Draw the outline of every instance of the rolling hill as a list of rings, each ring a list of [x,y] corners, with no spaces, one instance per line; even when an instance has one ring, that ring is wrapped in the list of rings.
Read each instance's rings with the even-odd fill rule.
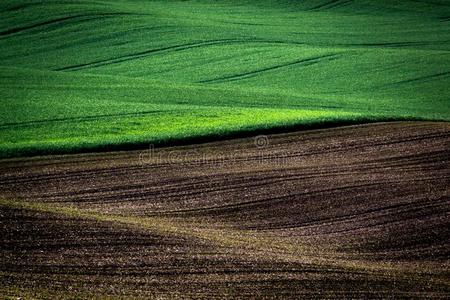
[[[0,4],[0,157],[4,157],[142,147],[149,144],[170,144],[199,140],[217,139],[252,132],[392,120],[450,120],[450,1],[371,1],[367,0],[341,1],[290,1],[286,0],[240,1],[153,1],[131,0],[110,1],[50,0],[3,0]]]
[[[6,298],[59,299],[256,299],[377,299],[381,298],[448,299],[450,294],[450,196],[450,155],[450,124],[436,122],[397,122],[305,131],[267,136],[269,143],[256,144],[252,138],[156,149],[151,157],[146,151],[132,151],[18,158],[0,161],[0,294]]]

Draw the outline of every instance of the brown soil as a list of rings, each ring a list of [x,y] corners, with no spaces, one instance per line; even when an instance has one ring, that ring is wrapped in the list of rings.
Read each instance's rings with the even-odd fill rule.
[[[154,150],[12,159],[0,161],[0,295],[45,298],[89,298],[95,296],[159,298],[272,298],[425,297],[450,298],[450,123],[402,122],[325,129]]]

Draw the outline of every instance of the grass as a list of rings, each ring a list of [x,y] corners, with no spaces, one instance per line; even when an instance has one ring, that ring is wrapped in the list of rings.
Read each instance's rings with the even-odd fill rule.
[[[63,1],[7,0],[0,3],[0,157],[117,149],[230,136],[247,132],[337,124],[407,119],[450,120],[450,1],[421,2],[409,0],[397,1],[274,1],[141,1],[137,0],[103,1]]]

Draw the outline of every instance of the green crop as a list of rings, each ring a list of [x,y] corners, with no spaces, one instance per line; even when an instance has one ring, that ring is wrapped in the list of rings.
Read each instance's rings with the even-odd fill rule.
[[[227,137],[259,131],[391,120],[450,120],[450,2],[441,0],[430,3],[409,0],[397,1],[290,1],[286,0],[222,1],[164,1],[118,0],[89,1],[73,0],[3,0],[0,5],[0,157],[130,148],[152,144],[167,144]]]

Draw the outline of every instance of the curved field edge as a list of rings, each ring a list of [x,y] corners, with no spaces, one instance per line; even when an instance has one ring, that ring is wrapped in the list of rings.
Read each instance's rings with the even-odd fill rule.
[[[115,151],[147,149],[154,147],[185,145],[253,136],[263,134],[270,134],[312,129],[316,129],[381,122],[398,121],[426,121],[426,119],[410,117],[399,118],[380,116],[368,117],[350,113],[341,114],[331,111],[317,113],[323,117],[315,118],[308,118],[302,115],[301,111],[290,112],[291,116],[284,118],[287,114],[277,111],[272,114],[282,117],[268,123],[264,122],[248,125],[252,122],[234,122],[227,121],[230,117],[229,113],[222,119],[213,119],[221,125],[214,128],[207,126],[203,128],[197,125],[183,124],[184,130],[168,131],[161,134],[155,133],[150,133],[139,135],[124,135],[108,138],[101,136],[94,137],[90,136],[71,137],[66,139],[50,140],[52,139],[18,143],[4,143],[0,145],[0,158],[8,158],[60,154]],[[253,110],[239,113],[248,117],[260,117],[263,121],[267,116],[267,111],[259,112]],[[315,111],[302,111],[307,115]],[[191,121],[187,118],[186,122]]]
[[[406,108],[400,103],[379,100],[374,103],[355,100],[331,100],[327,97],[265,91],[246,88],[207,87],[195,84],[165,83],[142,79],[136,80],[118,76],[78,75],[18,68],[2,68],[2,85],[0,89],[0,101],[2,105],[0,127],[0,158],[97,151],[138,149],[147,148],[151,145],[158,146],[183,144],[285,131],[397,120],[450,120],[446,111],[436,107],[429,107],[424,104]]]

